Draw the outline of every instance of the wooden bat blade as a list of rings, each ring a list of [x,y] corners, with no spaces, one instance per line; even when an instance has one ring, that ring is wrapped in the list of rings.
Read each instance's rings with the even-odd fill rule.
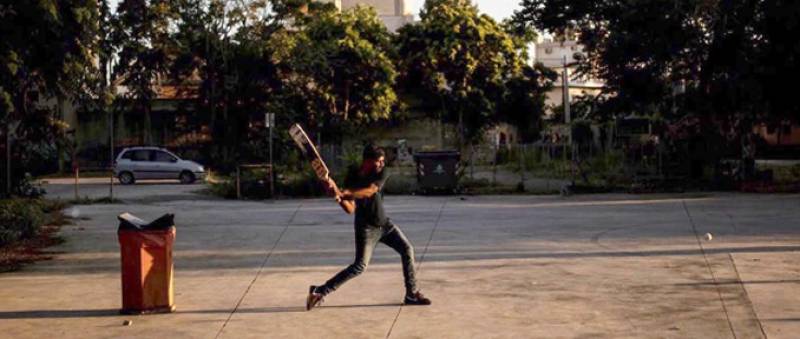
[[[311,161],[312,168],[314,169],[315,173],[320,180],[326,180],[329,176],[329,171],[327,167],[322,160],[318,158]]]
[[[290,135],[301,151],[306,156],[312,156],[309,152],[309,146],[313,147],[310,140],[307,135],[299,124],[295,124],[290,127],[289,132]]]
[[[289,130],[289,134],[301,150],[304,155],[310,158],[312,167],[315,173],[320,180],[326,180],[329,176],[330,172],[320,155],[318,151],[308,136],[299,124],[293,124]]]
[[[293,124],[289,129],[289,133],[291,137],[306,157],[310,158],[312,168],[319,179],[324,181],[329,178],[330,172],[313,143],[299,124]],[[353,213],[352,206],[348,205],[348,203],[344,201],[340,201],[339,204],[345,212],[349,214]]]

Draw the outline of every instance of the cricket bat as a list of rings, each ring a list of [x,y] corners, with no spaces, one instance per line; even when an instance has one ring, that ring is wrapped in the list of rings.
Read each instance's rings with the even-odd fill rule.
[[[310,159],[312,167],[318,179],[322,181],[327,181],[330,176],[330,171],[324,162],[315,146],[303,129],[299,124],[293,124],[289,129],[289,133],[291,137],[305,156]],[[344,211],[350,213],[345,201],[340,201],[339,204],[344,210]],[[339,193],[337,187],[337,196]]]

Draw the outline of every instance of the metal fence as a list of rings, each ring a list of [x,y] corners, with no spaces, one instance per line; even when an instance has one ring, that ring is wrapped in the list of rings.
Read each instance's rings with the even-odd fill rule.
[[[564,185],[579,184],[609,186],[639,178],[652,178],[660,175],[666,161],[658,150],[638,148],[604,150],[592,145],[576,145],[540,142],[531,144],[475,145],[464,147],[460,153],[459,177],[462,186],[502,188],[515,188],[527,192],[550,192],[560,190]],[[279,195],[285,194],[289,188],[281,180],[289,177],[309,182],[289,184],[309,194],[319,193],[312,176],[300,175],[307,161],[299,156],[295,165],[276,159],[274,176],[278,182],[270,186],[269,175],[259,172],[255,174],[253,169],[245,165],[253,162],[242,162],[229,177],[218,177],[232,182],[234,189],[229,195],[233,197],[273,196],[272,191]],[[387,164],[392,174],[393,193],[414,192],[414,186],[418,184],[418,171],[409,148],[398,146],[385,147]],[[67,158],[65,172],[82,175],[92,172],[93,176],[108,177],[111,173],[111,152],[107,145],[88,143],[74,150],[77,168],[72,168],[71,158]],[[319,151],[331,171],[337,179],[342,179],[348,167],[361,161],[362,146],[320,145]],[[253,190],[264,190],[263,194],[251,194]],[[181,155],[192,153],[169,149]],[[123,147],[117,145],[115,152],[121,151]],[[260,162],[259,170],[268,165]],[[113,195],[113,186],[108,192]]]

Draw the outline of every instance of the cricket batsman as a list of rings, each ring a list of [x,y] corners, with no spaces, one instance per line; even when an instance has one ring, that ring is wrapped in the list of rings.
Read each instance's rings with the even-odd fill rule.
[[[413,246],[402,231],[387,218],[383,206],[383,187],[388,177],[385,169],[385,151],[373,144],[364,148],[361,166],[349,169],[344,184],[345,188],[341,191],[332,179],[326,180],[326,190],[339,202],[344,202],[345,208],[349,214],[355,213],[354,225],[355,237],[355,261],[321,286],[310,285],[306,306],[308,311],[321,304],[324,297],[334,291],[347,281],[363,273],[369,264],[373,251],[379,241],[394,249],[401,256],[405,283],[404,305],[430,305],[432,301],[419,292],[416,284]]]

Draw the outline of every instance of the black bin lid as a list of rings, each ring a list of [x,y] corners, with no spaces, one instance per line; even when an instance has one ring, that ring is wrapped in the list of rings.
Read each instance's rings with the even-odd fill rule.
[[[119,230],[134,230],[138,231],[155,230],[165,230],[174,226],[174,214],[166,214],[151,222],[152,223],[147,223],[141,219],[127,212],[118,216],[118,220],[120,221]]]
[[[424,152],[418,152],[414,153],[414,159],[449,159],[456,158],[456,159],[460,158],[460,152],[456,151],[428,151]]]

